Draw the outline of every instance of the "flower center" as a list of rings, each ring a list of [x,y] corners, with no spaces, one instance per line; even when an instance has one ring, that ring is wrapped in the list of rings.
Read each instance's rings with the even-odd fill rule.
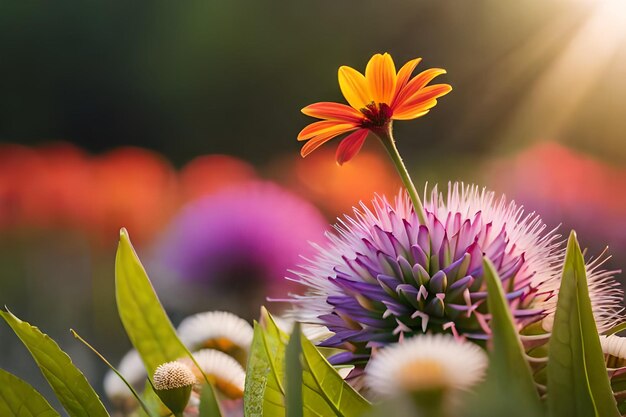
[[[443,388],[448,385],[445,371],[440,362],[428,358],[424,358],[411,361],[402,368],[397,376],[399,385],[404,389],[408,391],[415,391],[437,389]]]
[[[362,127],[368,129],[384,127],[390,120],[393,113],[389,105],[385,103],[376,103],[372,101],[359,111],[366,117],[366,120],[362,122]]]

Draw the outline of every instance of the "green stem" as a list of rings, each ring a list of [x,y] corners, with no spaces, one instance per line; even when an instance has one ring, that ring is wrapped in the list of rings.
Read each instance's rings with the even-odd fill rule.
[[[447,415],[444,405],[444,391],[442,390],[433,389],[419,392],[414,392],[412,395],[412,399],[418,411],[420,416],[435,417],[446,417]]]
[[[390,156],[408,192],[412,202],[420,224],[426,224],[426,213],[418,193],[407,169],[403,161],[395,144],[392,131],[391,121],[386,127],[374,132],[379,138]]]

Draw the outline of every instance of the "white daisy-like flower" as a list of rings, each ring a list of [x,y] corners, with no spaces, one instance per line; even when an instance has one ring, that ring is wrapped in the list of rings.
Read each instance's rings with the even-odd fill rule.
[[[626,337],[622,337],[615,335],[608,335],[610,336],[601,335],[600,339],[602,350],[605,356],[608,368],[621,368],[626,367]]]
[[[192,351],[206,348],[219,350],[228,354],[236,358],[240,363],[245,364],[253,337],[253,328],[247,321],[231,313],[222,311],[212,311],[195,314],[184,319],[179,325],[177,330],[180,340]]]
[[[245,372],[241,365],[234,359],[228,355],[220,351],[211,349],[204,349],[193,353],[194,358],[202,371],[198,369],[190,358],[183,358],[178,361],[185,364],[192,369],[198,381],[202,381],[204,377],[202,373],[204,373],[212,384],[227,397],[233,399],[241,398],[243,395],[245,379]]]
[[[416,336],[380,350],[372,357],[365,370],[365,383],[374,393],[382,397],[390,397],[395,396],[402,392],[414,392],[435,390],[452,391],[460,391],[469,389],[484,378],[488,362],[487,354],[479,347],[472,343],[455,340],[453,336],[440,334]]]
[[[140,356],[136,350],[131,350],[123,357],[117,369],[133,387],[138,388],[146,381],[147,375],[145,368]],[[104,390],[108,398],[113,402],[121,406],[128,401],[136,403],[132,393],[121,379],[112,371],[108,371],[103,382]]]

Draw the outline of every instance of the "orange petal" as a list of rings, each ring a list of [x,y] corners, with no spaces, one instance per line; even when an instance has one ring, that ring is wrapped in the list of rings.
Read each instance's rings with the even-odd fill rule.
[[[297,139],[301,141],[309,139],[315,136],[331,134],[339,134],[351,130],[358,125],[355,123],[343,123],[333,120],[324,120],[322,121],[314,122],[304,127],[298,135]]]
[[[337,136],[346,132],[340,132],[338,133],[333,133],[320,135],[313,138],[306,142],[302,148],[301,152],[302,158],[307,156],[325,143]]]
[[[408,82],[406,86],[395,95],[394,101],[391,106],[393,110],[401,106],[407,101],[409,100],[432,80],[439,75],[445,74],[446,70],[438,68],[432,68],[422,72]]]
[[[361,122],[364,118],[362,114],[357,110],[344,104],[329,102],[318,102],[305,107],[301,110],[303,114],[316,118],[334,120],[352,122]]]
[[[376,54],[371,58],[366,67],[365,75],[371,96],[372,100],[379,103],[391,104],[396,84],[396,72],[393,60],[389,54]]]
[[[401,69],[398,71],[396,85],[394,94],[392,102],[395,102],[395,99],[398,95],[401,90],[405,87],[408,82],[410,77],[414,70],[421,60],[421,58],[417,58],[410,61],[403,65]]]
[[[424,88],[405,101],[394,110],[392,119],[399,119],[400,115],[403,115],[409,112],[417,112],[420,110],[426,110],[433,107],[436,103],[436,99],[448,93],[452,90],[452,86],[445,84],[438,84],[430,86]]]
[[[337,163],[340,165],[350,160],[360,151],[369,132],[367,129],[360,129],[352,133],[342,140],[337,149],[336,156]]]
[[[423,116],[427,114],[430,110],[424,110],[420,108],[416,110],[414,109],[410,109],[407,111],[394,115],[393,119],[396,120],[412,120]],[[434,102],[435,102],[436,105],[436,99]]]
[[[339,68],[338,77],[340,88],[345,98],[352,107],[358,110],[363,108],[372,101],[365,77],[359,72],[350,67],[343,66]]]

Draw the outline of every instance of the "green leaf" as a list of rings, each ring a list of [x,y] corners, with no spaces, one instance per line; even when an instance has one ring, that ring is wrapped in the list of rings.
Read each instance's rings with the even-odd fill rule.
[[[149,417],[153,417],[153,414],[147,406],[134,388],[116,368],[101,354],[90,344],[84,339],[76,332],[72,329],[70,329],[71,334],[82,343],[86,346],[107,365],[126,386],[135,398],[143,410]]]
[[[267,311],[262,309],[262,325],[255,324],[255,331],[247,370],[246,385],[244,396],[244,409],[246,417],[285,417],[285,390],[283,382],[285,378],[285,364],[287,337],[277,326]],[[370,408],[369,403],[344,381],[332,366],[309,340],[301,337],[301,344],[303,360],[302,387],[303,413],[305,417],[314,416],[333,417],[357,417]]]
[[[61,417],[50,405],[45,398],[30,385],[26,382],[0,368],[0,416],[7,417]]]
[[[57,343],[37,328],[21,320],[8,311],[0,311],[0,314],[13,330],[27,348],[61,403],[71,417],[105,417],[109,416],[98,396],[79,369],[74,366],[69,356],[58,347]]]
[[[408,394],[400,393],[391,400],[386,400],[382,402],[378,402],[363,414],[359,417],[418,417],[423,416],[418,409],[417,408],[414,400]],[[489,416],[486,414],[481,414],[481,417]],[[424,416],[425,417],[433,417],[431,416]]]
[[[354,388],[344,381],[334,368],[307,338],[301,338],[304,363],[304,371],[303,375],[304,383],[303,395],[305,406],[322,416],[333,415],[340,417],[358,417],[371,408],[370,403],[357,392]],[[334,414],[327,414],[326,409],[331,409]]]
[[[548,381],[548,405],[552,417],[616,417],[620,415],[609,382],[588,291],[584,259],[573,231],[569,237],[554,323],[549,345],[549,359],[547,371]]]
[[[120,239],[116,257],[115,268],[116,297],[119,315],[123,325],[133,345],[140,355],[151,380],[157,367],[163,363],[176,360],[189,355],[188,351],[179,339],[173,326],[163,308],[145,271],[130,241],[127,231],[123,228],[120,232]]]
[[[295,323],[286,351],[286,376],[285,381],[286,395],[286,417],[303,417],[302,380],[302,372],[303,372],[301,360],[301,330],[300,323]]]
[[[221,413],[219,405],[213,387],[209,384],[204,384],[201,393],[200,398],[199,413],[199,417],[221,417]]]
[[[165,413],[166,407],[162,403],[159,397],[155,392],[149,380],[146,380],[144,391],[141,395],[143,402],[146,406],[147,411],[143,409],[138,409],[137,412],[138,417],[142,417],[163,416]]]
[[[492,348],[490,352],[490,365],[486,384],[492,385],[492,394],[499,398],[506,398],[507,402],[501,404],[506,408],[501,411],[502,415],[510,409],[510,403],[524,404],[523,410],[511,410],[506,414],[515,415],[521,411],[524,416],[538,415],[541,411],[540,401],[529,364],[526,358],[524,349],[519,337],[501,281],[490,259],[484,258],[483,264],[485,280],[487,284],[487,300],[489,311],[492,316],[490,323],[492,334]],[[502,381],[508,381],[504,385]]]
[[[281,365],[284,361],[285,347],[287,336],[279,330],[265,309],[262,308],[261,318],[265,327],[258,323],[254,322],[254,334],[247,366],[244,395],[244,413],[246,417],[281,417],[285,416],[284,401],[283,374]]]

